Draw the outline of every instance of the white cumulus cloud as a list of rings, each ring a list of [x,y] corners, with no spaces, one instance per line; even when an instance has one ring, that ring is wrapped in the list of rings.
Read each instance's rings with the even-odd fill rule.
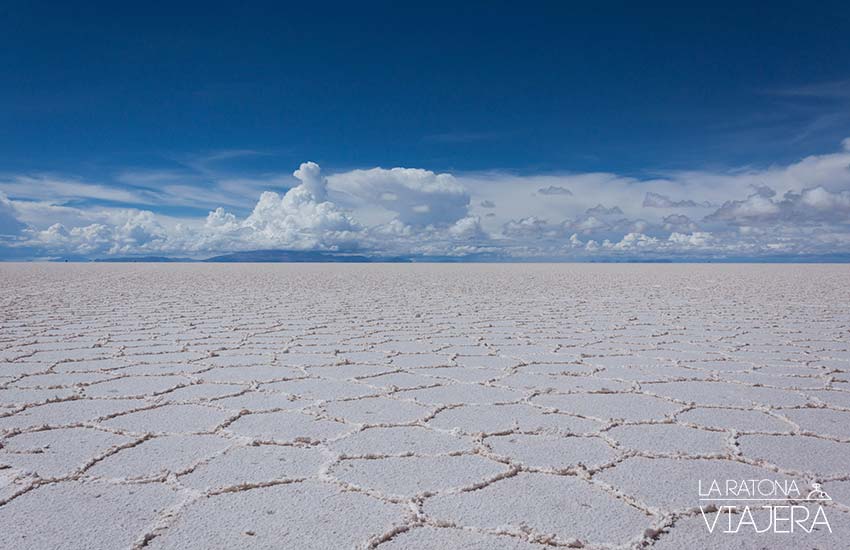
[[[470,199],[469,191],[451,174],[438,174],[424,169],[396,168],[389,169],[375,168],[368,170],[354,170],[329,177],[329,184],[332,195],[339,198],[339,202],[355,209],[362,209],[373,213],[377,210],[382,211],[375,220],[397,219],[405,224],[416,226],[451,224],[467,216]]]
[[[120,188],[70,177],[17,175],[0,177],[0,257],[11,248],[32,250],[32,256],[70,254],[86,256],[163,254],[202,257],[222,252],[264,249],[315,250],[402,255],[457,255],[487,253],[504,257],[589,258],[601,255],[650,256],[801,254],[850,254],[850,151],[845,140],[838,152],[810,156],[790,165],[715,171],[695,170],[666,173],[642,179],[606,173],[528,175],[491,172],[448,174],[418,168],[360,169],[326,174],[317,163],[305,162],[292,174],[265,174],[260,179],[219,177],[207,166],[201,176],[213,179],[213,191],[200,204],[212,204],[203,214],[166,215],[159,206],[183,206],[200,189],[172,174],[166,186]]]

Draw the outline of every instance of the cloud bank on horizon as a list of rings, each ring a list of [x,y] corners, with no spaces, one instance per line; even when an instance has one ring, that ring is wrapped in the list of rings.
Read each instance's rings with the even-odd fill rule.
[[[440,174],[421,168],[361,169],[325,174],[317,163],[305,162],[292,174],[253,179],[220,178],[205,186],[172,182],[156,187],[157,174],[135,174],[135,180],[150,184],[114,186],[52,175],[15,175],[0,177],[0,258],[100,257],[142,255],[203,257],[228,252],[265,249],[332,251],[395,256],[466,256],[483,254],[502,259],[687,258],[760,258],[778,256],[850,254],[850,139],[845,139],[837,152],[807,157],[790,165],[726,171],[678,171],[641,179],[603,172],[524,175],[495,172]],[[167,215],[168,207],[194,205],[210,209],[206,216]],[[242,216],[233,212],[253,202]]]

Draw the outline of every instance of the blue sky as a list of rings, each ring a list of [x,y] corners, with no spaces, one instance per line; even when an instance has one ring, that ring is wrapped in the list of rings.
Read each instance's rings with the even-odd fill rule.
[[[845,3],[747,5],[721,2],[699,7],[671,3],[422,3],[165,3],[137,4],[10,1],[0,7],[0,257],[13,258],[163,253],[195,256],[260,247],[461,255],[487,251],[512,257],[583,258],[606,254],[703,256],[850,253],[847,158],[850,127],[850,10]],[[299,178],[291,174],[309,160],[322,166]]]

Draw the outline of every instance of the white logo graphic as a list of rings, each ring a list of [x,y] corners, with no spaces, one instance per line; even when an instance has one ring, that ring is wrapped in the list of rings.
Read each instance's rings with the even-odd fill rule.
[[[812,485],[813,489],[808,494],[805,500],[810,501],[832,501],[831,497],[824,491],[822,489],[820,483],[813,483]]]
[[[811,490],[804,493],[799,489],[796,480],[751,479],[747,480],[713,480],[705,485],[701,479],[698,484],[701,513],[709,533],[719,532],[729,534],[744,532],[781,534],[798,532],[809,533],[817,529],[825,529],[833,533],[821,502],[832,500],[819,483],[813,483]],[[717,513],[711,518],[711,513]]]

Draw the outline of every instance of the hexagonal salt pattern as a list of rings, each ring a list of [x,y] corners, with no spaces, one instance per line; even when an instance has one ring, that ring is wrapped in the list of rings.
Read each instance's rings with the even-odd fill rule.
[[[850,530],[850,272],[841,266],[341,265],[1,265],[0,280],[0,548],[329,548],[525,550],[575,546],[598,550],[656,548],[845,548]],[[709,532],[706,521],[732,525],[750,518],[741,506],[726,514],[721,501],[700,497],[701,482],[792,479],[806,495],[817,485],[829,501],[791,501],[802,515],[822,505],[831,525],[789,533]],[[770,516],[759,505],[751,520],[761,526]]]
[[[650,526],[652,519],[650,515],[620,499],[615,495],[574,476],[550,476],[543,474],[522,473],[479,490],[441,495],[425,501],[425,512],[436,518],[491,530],[504,528],[508,531],[527,531],[531,537],[563,544],[596,544],[605,543],[624,544]],[[618,519],[608,522],[599,521],[605,517]]]
[[[340,491],[335,486],[309,481],[282,484],[241,491],[226,492],[214,497],[204,497],[185,507],[168,528],[150,542],[149,547],[155,549],[182,549],[195,546],[201,540],[207,548],[291,548],[320,550],[330,548],[352,548],[376,538],[404,522],[405,512],[403,506],[392,504],[360,493]],[[218,511],[224,508],[231,512],[223,516]]]

